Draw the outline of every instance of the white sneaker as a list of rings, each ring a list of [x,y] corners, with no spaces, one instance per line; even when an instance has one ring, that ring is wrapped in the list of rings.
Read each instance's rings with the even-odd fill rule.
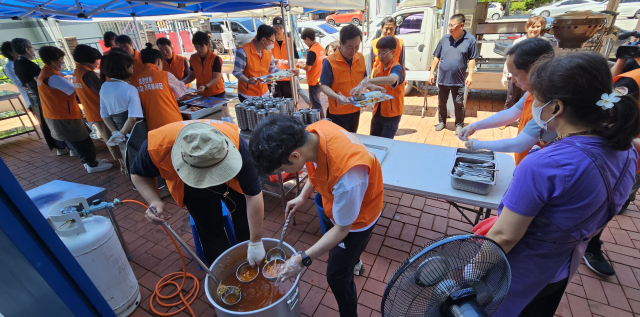
[[[356,276],[360,276],[364,274],[364,268],[363,263],[364,262],[360,261],[359,262],[354,268],[354,273]]]
[[[109,163],[109,160],[105,159],[97,159],[96,161],[100,163]]]
[[[76,154],[73,150],[69,150],[69,154],[71,157],[75,157],[76,155]]]
[[[111,168],[113,165],[109,163],[105,163],[99,162],[99,164],[97,166],[93,167],[91,167],[86,164],[84,164],[84,166],[87,170],[88,173],[93,173],[98,172],[105,171]]]
[[[57,156],[62,156],[67,154],[71,151],[67,148],[63,148],[65,149],[57,149]]]

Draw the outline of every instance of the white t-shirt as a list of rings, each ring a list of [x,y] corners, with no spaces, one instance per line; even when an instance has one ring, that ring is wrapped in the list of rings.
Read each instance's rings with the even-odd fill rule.
[[[103,118],[127,111],[128,111],[128,117],[140,118],[144,117],[137,88],[121,80],[115,79],[111,79],[103,83],[100,90],[100,114]]]

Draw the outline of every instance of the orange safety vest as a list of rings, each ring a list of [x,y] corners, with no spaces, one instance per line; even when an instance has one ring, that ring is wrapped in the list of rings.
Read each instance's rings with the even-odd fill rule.
[[[132,78],[144,70],[144,65],[141,59],[141,55],[139,51],[134,49],[133,60],[133,74]]]
[[[403,44],[403,40],[398,38],[394,36],[396,40],[396,48],[394,54],[394,61],[398,62],[399,63],[402,52]],[[372,48],[374,55],[374,62],[372,68],[373,69],[377,68],[380,63],[380,62],[377,55],[378,54],[378,50],[376,46],[376,45],[380,38],[378,38],[372,41]]]
[[[41,101],[43,117],[49,119],[62,120],[83,119],[83,115],[77,102],[75,94],[68,95],[60,90],[51,88],[44,83],[45,80],[54,75],[64,77],[60,72],[47,65],[45,65],[41,70],[37,83],[38,85],[38,91]]]
[[[333,188],[340,178],[351,168],[358,165],[366,165],[369,170],[369,181],[358,217],[351,226],[350,230],[360,230],[370,225],[379,217],[383,207],[383,180],[380,162],[375,155],[371,152],[350,133],[333,123],[323,120],[307,126],[307,131],[317,134],[320,140],[317,167],[311,162],[306,163],[306,167],[309,174],[309,180],[316,190],[321,194],[324,212],[333,222]]]
[[[529,121],[532,120],[532,113],[531,111],[534,98],[531,93],[528,93],[525,101],[520,120],[518,127],[518,134],[521,132]],[[520,153],[514,153],[515,158],[515,162],[516,166],[527,156],[529,151],[532,147]],[[542,147],[545,147],[538,141],[535,145]]]
[[[316,42],[309,49],[309,51],[314,52],[316,56],[316,59],[314,63],[311,67],[306,73],[307,77],[307,85],[315,86],[319,84],[320,77],[321,73],[323,60],[326,58],[326,53],[324,48],[320,44]]]
[[[389,118],[398,116],[403,114],[404,106],[404,97],[406,81],[398,84],[395,88],[391,88],[391,85],[382,85],[386,89],[386,93],[393,96],[393,99],[377,103],[374,108],[374,115],[382,104],[381,112],[381,116]],[[389,67],[386,68],[381,64],[373,70],[373,78],[389,76],[393,67],[400,64],[394,60]]]
[[[163,70],[167,71],[171,73],[179,80],[184,79],[185,63],[186,58],[180,55],[175,54],[175,52],[173,52],[172,61],[173,62],[169,65],[165,59],[163,59]]]
[[[166,182],[169,190],[172,196],[180,207],[184,206],[183,200],[184,196],[184,183],[180,178],[174,168],[171,159],[171,152],[174,144],[179,133],[184,126],[194,122],[201,122],[209,124],[221,132],[230,139],[237,149],[239,149],[239,137],[238,126],[226,122],[214,120],[191,120],[187,121],[175,122],[149,132],[148,137],[148,153],[155,166],[159,169],[161,176]],[[239,193],[243,193],[238,181],[235,177],[226,183],[230,187]]]
[[[618,81],[619,79],[624,77],[633,79],[640,88],[640,69],[637,69],[632,71],[621,74],[615,77],[613,80],[614,83]],[[640,173],[640,163],[639,165],[635,174]],[[638,99],[638,105],[640,109],[640,99]],[[638,138],[640,138],[640,135],[638,135]]]
[[[333,78],[330,88],[336,93],[340,93],[344,96],[349,98],[351,89],[355,88],[364,78],[366,72],[366,68],[363,55],[357,52],[353,58],[351,66],[350,66],[339,51],[337,50],[327,58],[332,68]],[[360,108],[350,105],[341,105],[336,99],[328,98],[329,104],[328,111],[332,114],[337,115],[354,113],[360,111]]]
[[[271,51],[274,59],[288,60],[288,37],[285,36],[285,39],[282,46],[278,45],[277,40],[275,44],[274,42],[274,46]],[[281,64],[277,66],[280,69],[287,70],[289,69],[289,65],[287,65]],[[288,78],[284,79],[278,81],[289,81],[292,79]]]
[[[100,95],[84,83],[83,76],[88,72],[92,72],[91,69],[76,62],[76,68],[73,74],[72,80],[75,88],[75,91],[83,107],[86,119],[90,122],[101,122],[103,121],[100,114]]]
[[[269,74],[269,68],[271,61],[271,51],[267,50],[262,50],[261,57],[257,52],[254,45],[253,41],[240,47],[245,51],[247,58],[247,62],[243,74],[248,78],[263,76]],[[246,83],[238,82],[238,92],[247,96],[261,96],[268,92],[267,84],[259,83],[252,85]]]
[[[197,53],[190,56],[190,64],[193,69],[196,76],[196,86],[203,86],[209,82],[214,76],[212,69],[214,63],[219,57],[210,50],[209,51],[203,63],[201,57]],[[201,96],[211,96],[223,93],[225,89],[223,80],[221,76],[218,82],[214,85],[213,85],[203,92],[198,94]]]
[[[147,63],[143,71],[139,73],[136,79],[130,82],[138,91],[144,116],[147,122],[149,131],[159,128],[167,124],[183,120],[179,107],[171,90],[168,83],[168,72],[160,70],[153,64]]]

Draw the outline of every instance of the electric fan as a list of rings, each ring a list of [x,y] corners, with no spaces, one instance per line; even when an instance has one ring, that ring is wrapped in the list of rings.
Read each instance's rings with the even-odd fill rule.
[[[471,317],[491,316],[498,308],[509,290],[511,275],[510,267],[502,248],[492,240],[482,236],[468,235],[455,235],[438,239],[424,246],[400,264],[387,284],[384,293],[381,306],[382,315],[386,317],[406,316],[425,317]]]

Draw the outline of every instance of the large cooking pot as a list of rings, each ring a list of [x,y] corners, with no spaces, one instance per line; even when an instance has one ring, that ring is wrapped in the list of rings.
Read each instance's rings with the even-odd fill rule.
[[[550,33],[554,35],[557,39],[559,48],[572,49],[580,48],[583,44],[598,32],[607,22],[609,15],[592,11],[572,11],[555,17],[552,23]]]
[[[215,293],[211,294],[209,290],[210,278],[205,279],[205,290],[207,297],[214,307],[218,317],[233,317],[240,316],[263,317],[271,317],[275,316],[282,317],[297,317],[301,316],[301,306],[299,302],[299,285],[300,275],[298,275],[295,280],[292,287],[281,299],[270,305],[262,309],[246,312],[237,312],[226,309],[221,306],[219,298]],[[235,268],[240,264],[246,260],[248,240],[232,247],[218,257],[215,262],[211,265],[210,270],[218,279],[223,280],[227,274],[235,274]],[[279,240],[267,238],[262,238],[263,244],[267,251],[277,246]],[[288,257],[294,254],[295,250],[284,241],[282,247]],[[224,270],[224,275],[220,273]]]

